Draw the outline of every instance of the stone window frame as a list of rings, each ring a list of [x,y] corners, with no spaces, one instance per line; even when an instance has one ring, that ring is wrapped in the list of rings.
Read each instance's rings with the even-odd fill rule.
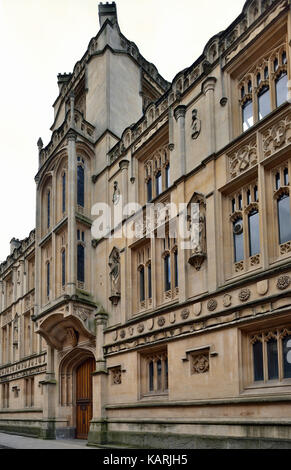
[[[245,103],[251,100],[253,108],[253,125],[260,121],[258,114],[258,96],[262,89],[267,86],[270,92],[270,112],[274,111],[277,107],[276,98],[276,81],[282,72],[286,72],[288,77],[288,69],[287,40],[282,44],[281,44],[260,58],[243,77],[238,82],[238,91],[240,111],[240,126],[241,132],[246,132],[243,128],[242,110]],[[277,58],[278,62],[278,67],[275,71],[274,63]],[[283,63],[283,53],[286,53],[286,64]],[[259,73],[262,79],[258,85],[257,80],[258,75]],[[265,70],[268,66],[268,78],[265,77]]]
[[[145,203],[151,203],[147,199],[147,185],[150,179],[152,180],[152,201],[159,196],[165,191],[169,189],[170,185],[167,187],[166,180],[166,168],[169,167],[170,169],[170,153],[167,145],[163,145],[156,150],[148,157],[146,159],[144,163],[144,169],[145,191]],[[156,189],[156,175],[161,171],[162,181],[162,189],[160,194],[157,194]]]
[[[167,397],[169,393],[169,380],[168,357],[168,351],[167,346],[155,347],[147,350],[141,351],[139,355],[140,361],[140,399],[147,399],[161,397]],[[150,390],[150,365],[153,361],[153,390]],[[161,363],[161,370],[160,381],[159,383],[157,364],[160,359]]]
[[[10,384],[9,382],[7,383],[3,383],[1,389],[2,387],[2,408],[4,409],[8,409],[9,407],[9,390]]]
[[[135,249],[136,261],[137,266],[136,270],[138,278],[137,279],[137,309],[139,313],[152,308],[153,304],[153,288],[151,292],[152,294],[151,298],[148,297],[149,289],[148,269],[147,269],[149,265],[153,266],[152,261],[151,244],[150,240],[146,240],[148,241],[144,243],[139,247]],[[140,300],[141,296],[140,295],[140,272],[143,267],[144,271],[144,287],[145,297],[144,302]],[[154,272],[151,272],[152,277]],[[152,278],[151,280],[151,286],[152,284]]]
[[[262,388],[279,387],[291,387],[291,378],[284,378],[283,361],[283,341],[286,336],[291,336],[291,325],[282,324],[278,326],[271,326],[258,329],[254,329],[244,333],[245,341],[244,345],[245,345],[243,369],[244,373],[244,390],[249,390]],[[270,339],[277,339],[278,363],[278,379],[268,379],[268,365],[267,344]],[[255,381],[254,376],[254,369],[253,346],[256,342],[261,342],[263,345],[263,369],[264,379],[261,381]]]
[[[35,389],[35,384],[34,377],[29,377],[24,379],[24,407],[27,408],[32,408],[34,407]]]
[[[229,221],[231,234],[232,258],[232,275],[238,275],[253,269],[261,268],[261,257],[263,243],[262,242],[260,233],[260,253],[250,256],[250,249],[249,224],[249,215],[254,211],[258,212],[261,225],[261,217],[258,179],[255,179],[228,195],[229,213]],[[236,262],[234,258],[235,247],[234,246],[234,223],[242,218],[243,231],[244,255],[244,260]],[[257,192],[257,199],[255,202],[255,195],[254,197],[255,187]],[[251,200],[248,202],[248,191],[250,194]],[[233,206],[233,201],[235,201],[235,209]],[[239,198],[241,198],[241,203],[239,202]]]
[[[163,279],[162,286],[162,303],[169,302],[169,301],[176,300],[179,296],[179,262],[177,256],[177,260],[178,266],[177,265],[178,277],[178,286],[175,286],[175,253],[179,253],[178,250],[177,238],[173,238],[169,236],[169,224],[167,224],[165,232],[165,238],[160,239],[162,264],[161,262],[161,279]],[[165,278],[164,261],[167,255],[170,257],[171,286],[170,290],[165,291]]]

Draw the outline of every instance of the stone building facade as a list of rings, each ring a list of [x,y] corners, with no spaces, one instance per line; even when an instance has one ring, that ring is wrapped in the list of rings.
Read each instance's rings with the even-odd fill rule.
[[[143,447],[291,447],[291,324],[290,311],[291,281],[291,233],[290,210],[291,132],[290,86],[291,0],[247,0],[240,16],[224,31],[211,38],[200,57],[168,83],[159,74],[155,66],[144,59],[135,44],[124,37],[119,28],[115,3],[99,5],[100,30],[71,74],[58,74],[59,95],[55,101],[51,140],[46,147],[38,140],[39,167],[36,180],[36,229],[23,241],[12,239],[10,255],[0,267],[0,429],[47,438],[88,437],[89,444],[123,443]],[[191,207],[199,208],[196,222]]]

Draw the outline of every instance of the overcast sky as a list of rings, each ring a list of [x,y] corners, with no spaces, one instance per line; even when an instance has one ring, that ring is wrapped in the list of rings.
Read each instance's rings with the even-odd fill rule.
[[[1,112],[0,116],[1,160],[0,183],[1,216],[0,239],[0,261],[4,260],[9,253],[9,243],[12,237],[24,239],[35,226],[35,188],[34,177],[37,171],[38,155],[36,142],[41,135],[45,146],[50,141],[50,127],[53,121],[52,105],[58,94],[57,74],[72,71],[75,64],[83,55],[91,38],[95,36],[99,29],[98,12],[98,0],[0,0]],[[189,66],[200,56],[206,43],[214,35],[225,28],[241,13],[245,0],[116,0],[120,29],[126,37],[137,44],[142,55],[149,61],[155,64],[163,77],[171,81],[178,72]]]

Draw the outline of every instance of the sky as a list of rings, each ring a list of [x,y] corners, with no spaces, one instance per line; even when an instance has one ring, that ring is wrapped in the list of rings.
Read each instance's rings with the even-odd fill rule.
[[[35,184],[34,179],[38,166],[37,139],[41,137],[46,147],[51,137],[50,128],[53,122],[53,112],[52,105],[58,95],[57,73],[72,72],[75,63],[83,56],[92,37],[99,31],[98,0],[0,0],[0,51],[1,63],[0,84],[1,94],[0,137],[1,141],[0,154],[1,163],[0,180],[1,221],[0,230],[0,261],[4,261],[10,252],[9,243],[13,237],[24,239],[35,226]],[[142,55],[150,62],[154,63],[163,77],[170,82],[178,72],[190,66],[201,54],[208,40],[217,33],[227,28],[242,11],[245,0],[116,0],[119,25],[122,32],[128,39],[136,43]]]

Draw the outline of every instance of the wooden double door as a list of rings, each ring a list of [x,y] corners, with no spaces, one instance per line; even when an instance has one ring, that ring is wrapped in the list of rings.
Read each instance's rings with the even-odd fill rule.
[[[95,362],[92,357],[81,364],[78,368],[76,372],[76,438],[81,439],[87,439],[89,430],[90,421],[92,418],[93,407],[92,406],[92,373],[95,369]]]

